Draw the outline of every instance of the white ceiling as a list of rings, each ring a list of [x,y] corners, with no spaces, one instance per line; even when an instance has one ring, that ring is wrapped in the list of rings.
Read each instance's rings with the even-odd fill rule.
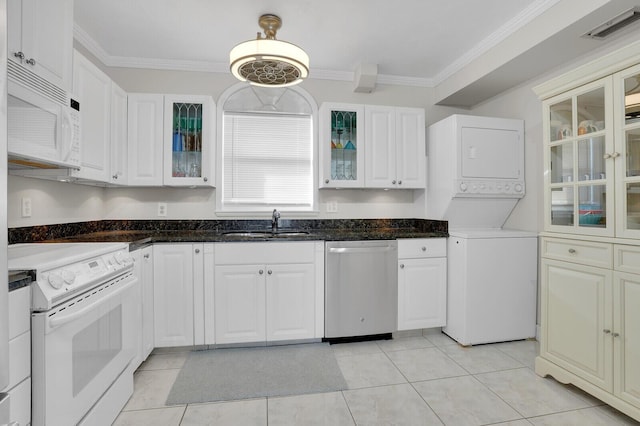
[[[629,0],[293,0],[75,0],[75,38],[108,66],[114,66],[228,72],[228,55],[233,46],[254,37],[259,30],[258,19],[261,14],[272,13],[281,17],[284,22],[276,37],[295,44],[306,50],[310,57],[311,78],[351,80],[357,64],[378,64],[378,83],[403,84],[441,88],[442,104],[472,105],[531,77],[529,71],[541,72],[595,48],[603,43],[578,36],[634,4]],[[500,75],[508,70],[519,70],[520,78],[510,73],[507,81]],[[490,56],[493,63],[478,66],[478,61]],[[565,19],[556,15],[577,8]],[[517,47],[509,46],[518,39]],[[450,87],[452,78],[458,82]],[[475,72],[464,69],[472,66]]]

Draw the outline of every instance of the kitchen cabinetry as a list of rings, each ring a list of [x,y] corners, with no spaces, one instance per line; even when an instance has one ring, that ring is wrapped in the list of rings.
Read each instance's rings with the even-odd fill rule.
[[[129,93],[128,98],[128,186],[162,186],[163,178],[163,147],[162,143],[163,137],[163,111],[164,101],[162,95],[150,94]]]
[[[206,295],[207,304],[206,311],[214,311],[215,343],[219,344],[310,339],[323,338],[324,326],[324,244],[320,242],[275,242],[271,243],[224,243],[215,245],[214,293]]]
[[[640,418],[640,381],[636,373],[640,368],[640,334],[638,328],[640,317],[637,311],[640,295],[640,247],[588,241],[546,237],[542,241],[541,341],[540,356],[536,361],[536,373],[541,374],[550,374],[563,383],[573,383],[620,410],[636,418]]]
[[[152,246],[148,246],[131,252],[134,263],[134,273],[139,281],[139,285],[141,305],[138,318],[139,322],[140,334],[138,356],[138,362],[142,362],[147,359],[154,347],[154,291],[153,268],[153,253]]]
[[[364,105],[333,103],[323,103],[319,109],[320,123],[319,141],[320,187],[331,188],[359,188],[364,187]]]
[[[110,152],[110,167],[109,182],[112,184],[125,185],[128,183],[128,136],[127,107],[128,101],[126,92],[112,81],[111,88],[110,139],[111,154]]]
[[[446,239],[442,238],[432,239],[398,239],[398,330],[406,330],[439,327],[446,325],[447,262],[446,255]]]
[[[212,98],[208,96],[182,96],[166,95],[164,99],[164,161],[163,184],[169,186],[214,186],[213,171],[215,147],[215,119],[215,108]]]
[[[66,92],[70,90],[72,78],[73,15],[73,0],[8,0],[7,4],[8,50],[8,58],[20,67],[17,72],[29,74],[31,72]]]
[[[159,244],[153,246],[154,336],[155,347],[188,346],[204,344],[204,306],[205,268],[211,268],[211,264],[205,264],[205,250],[212,250],[212,243],[200,244]]]
[[[214,186],[213,174],[215,147],[215,104],[210,96],[187,96],[152,94],[129,94],[128,136],[129,142],[129,186]]]
[[[320,109],[320,187],[327,188],[425,188],[425,118],[423,109],[365,105],[323,103]]]
[[[424,188],[426,184],[425,177],[425,126],[424,113],[423,109],[376,106],[365,105],[365,187],[372,188]]]
[[[10,394],[10,420],[23,425],[30,424],[31,418],[31,339],[30,326],[31,322],[30,307],[30,288],[28,286],[9,292],[9,359],[10,365],[8,393]]]

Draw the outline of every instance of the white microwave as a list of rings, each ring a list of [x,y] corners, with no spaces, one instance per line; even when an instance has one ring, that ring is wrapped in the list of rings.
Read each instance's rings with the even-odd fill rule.
[[[52,95],[47,91],[33,85],[28,87],[10,79],[8,83],[7,112],[7,125],[9,168],[36,168],[49,169],[64,168],[79,169],[81,160],[80,143],[80,124],[79,103],[65,93]]]

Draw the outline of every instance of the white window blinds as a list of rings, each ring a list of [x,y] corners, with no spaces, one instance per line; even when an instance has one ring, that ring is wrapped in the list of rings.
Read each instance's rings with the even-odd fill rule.
[[[313,156],[312,115],[297,115],[224,112],[222,201],[224,209],[239,210],[260,210],[260,206],[268,209],[277,206],[299,210],[311,210],[313,205]]]

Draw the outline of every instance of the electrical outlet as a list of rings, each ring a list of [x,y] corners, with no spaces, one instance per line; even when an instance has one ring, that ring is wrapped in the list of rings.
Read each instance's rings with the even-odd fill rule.
[[[157,208],[157,216],[162,217],[166,217],[167,215],[167,204],[165,203],[158,203]]]
[[[23,218],[27,218],[32,216],[32,203],[31,198],[26,197],[21,199],[21,215]]]
[[[328,201],[326,205],[326,212],[330,213],[334,213],[338,212],[338,202],[336,201]]]

